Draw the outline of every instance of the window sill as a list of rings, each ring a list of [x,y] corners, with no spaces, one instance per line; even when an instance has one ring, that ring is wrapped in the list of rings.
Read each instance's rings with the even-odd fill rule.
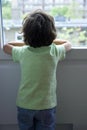
[[[0,60],[12,60],[11,56],[4,53],[3,50],[0,50]]]
[[[71,51],[67,52],[65,60],[87,60],[87,47],[73,47]],[[3,52],[3,50],[0,50],[0,60],[12,60],[11,56],[8,55]]]
[[[87,60],[87,47],[72,47],[72,50],[68,52],[67,51],[66,60]]]

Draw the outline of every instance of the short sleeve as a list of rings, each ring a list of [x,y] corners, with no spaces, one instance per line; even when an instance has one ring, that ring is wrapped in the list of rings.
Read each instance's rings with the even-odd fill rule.
[[[59,60],[63,60],[64,59],[66,55],[66,51],[64,46],[62,45],[56,45],[57,53],[58,58]]]
[[[23,47],[13,47],[12,50],[12,57],[13,61],[18,62],[19,62],[19,61],[21,58],[21,54],[22,50],[21,52],[22,48]]]

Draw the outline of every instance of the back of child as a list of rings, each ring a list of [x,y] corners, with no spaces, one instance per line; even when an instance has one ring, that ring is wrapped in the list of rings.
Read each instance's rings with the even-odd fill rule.
[[[25,45],[21,47],[15,46],[10,44],[4,47],[4,51],[8,53],[12,55],[13,60],[20,63],[21,71],[21,80],[17,98],[17,99],[18,121],[20,130],[55,130],[55,118],[57,101],[56,100],[56,71],[57,65],[59,61],[65,58],[66,51],[69,51],[71,48],[70,44],[65,41],[63,43],[65,44],[61,45],[56,45],[52,42],[55,40],[56,36],[57,35],[56,30],[52,16],[51,16],[40,10],[38,10],[34,12],[26,16],[26,17],[23,22],[23,27],[22,29],[24,40]]]

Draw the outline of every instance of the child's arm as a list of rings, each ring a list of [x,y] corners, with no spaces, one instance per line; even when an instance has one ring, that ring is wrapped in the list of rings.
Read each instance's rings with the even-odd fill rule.
[[[57,45],[62,45],[60,44],[64,45],[66,51],[72,50],[71,49],[72,45],[71,44],[69,41],[65,40],[56,39],[52,42]]]
[[[53,42],[54,44],[59,45],[67,42],[67,40],[57,39],[56,38]]]
[[[13,46],[21,46],[25,45],[22,41],[21,43],[13,41],[11,42],[10,42],[4,45],[3,47],[3,51],[8,54],[11,55],[12,55],[12,50]]]
[[[8,44],[15,46],[24,46],[25,45],[24,42],[11,41],[12,42],[8,42]]]

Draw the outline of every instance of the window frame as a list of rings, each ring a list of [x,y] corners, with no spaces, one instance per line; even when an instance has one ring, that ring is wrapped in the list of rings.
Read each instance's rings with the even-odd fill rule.
[[[0,39],[1,39],[0,43],[1,41],[0,48],[2,48],[4,43],[4,39],[3,36],[4,38],[3,31],[3,24],[2,11],[2,4],[1,0],[0,1],[0,24],[2,25],[0,29],[0,35],[1,33]]]

